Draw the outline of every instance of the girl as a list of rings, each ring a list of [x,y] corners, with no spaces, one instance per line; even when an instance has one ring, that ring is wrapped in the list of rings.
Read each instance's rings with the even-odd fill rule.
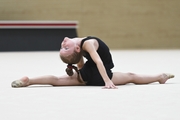
[[[112,72],[111,70],[114,66],[110,51],[109,50],[108,46],[101,40],[99,38],[95,37],[87,36],[89,37],[81,38],[71,38],[65,37],[61,44],[60,55],[60,57],[64,63],[67,63],[67,66],[66,71],[68,75],[60,76],[62,77],[50,76],[43,76],[35,78],[32,78],[24,77],[19,80],[12,82],[12,87],[25,87],[30,85],[39,84],[49,84],[55,86],[77,86],[82,85],[101,86],[105,86],[102,88],[113,89],[118,88],[114,85],[120,85],[129,83],[142,84],[146,84],[154,82],[159,82],[160,84],[164,84],[167,80],[174,77],[174,75],[164,73],[152,76],[133,74],[135,73],[130,73]],[[87,59],[86,63],[84,64],[83,56]],[[73,73],[73,68],[77,72]],[[77,64],[77,67],[76,67],[72,64]]]

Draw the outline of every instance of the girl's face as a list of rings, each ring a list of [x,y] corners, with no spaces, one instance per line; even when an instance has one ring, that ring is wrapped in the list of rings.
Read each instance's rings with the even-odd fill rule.
[[[60,54],[64,56],[68,56],[74,52],[76,45],[76,44],[75,40],[67,37],[65,37],[61,44]]]

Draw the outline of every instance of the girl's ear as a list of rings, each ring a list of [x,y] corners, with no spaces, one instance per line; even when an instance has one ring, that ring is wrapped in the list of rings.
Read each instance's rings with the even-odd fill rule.
[[[81,48],[78,46],[76,46],[75,49],[76,52],[80,52]]]

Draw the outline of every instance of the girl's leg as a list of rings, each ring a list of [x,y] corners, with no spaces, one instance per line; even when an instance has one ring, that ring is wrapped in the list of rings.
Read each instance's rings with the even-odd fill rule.
[[[85,85],[84,83],[80,83],[77,79],[77,75],[75,72],[73,76],[70,76],[66,75],[59,77],[58,77],[50,75],[44,76],[33,78],[24,77],[19,80],[18,81],[19,83],[20,81],[21,85],[16,85],[17,81],[16,81],[15,80],[12,84],[12,87],[25,87],[31,85],[46,85],[61,86],[71,86],[75,85],[73,86],[77,85],[77,86],[81,85]]]
[[[126,83],[142,84],[147,84],[155,82],[159,82],[160,84],[164,84],[167,80],[174,77],[175,76],[168,74],[166,74],[162,73],[164,74],[152,75],[141,75],[132,73],[128,73],[114,72],[113,75],[112,81],[115,85],[128,84]]]

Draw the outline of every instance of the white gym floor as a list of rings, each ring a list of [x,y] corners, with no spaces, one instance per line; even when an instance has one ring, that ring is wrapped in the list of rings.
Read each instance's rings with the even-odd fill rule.
[[[180,50],[111,50],[115,66],[112,71],[131,72],[142,74],[156,74],[164,72],[167,73],[173,73],[176,78],[171,79],[165,84],[160,84],[156,83],[144,85],[138,85],[130,84],[118,86],[118,89],[100,89],[103,87],[87,86],[72,86],[54,87],[47,85],[36,85],[24,88],[11,88],[11,82],[24,76],[33,77],[45,75],[55,75],[59,76],[65,74],[66,64],[62,63],[58,55],[58,51],[50,52],[0,52],[0,104],[0,120],[77,120],[180,120]]]

